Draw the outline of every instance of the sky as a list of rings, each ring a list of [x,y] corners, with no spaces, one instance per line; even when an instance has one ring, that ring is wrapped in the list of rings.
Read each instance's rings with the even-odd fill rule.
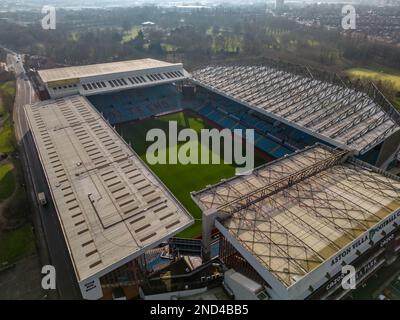
[[[11,7],[15,5],[20,6],[25,4],[29,6],[40,7],[44,5],[53,5],[57,7],[74,7],[78,8],[87,7],[93,7],[132,6],[146,3],[166,5],[192,4],[191,5],[197,4],[214,5],[224,3],[244,4],[266,2],[273,2],[276,0],[21,0],[17,1],[13,0],[0,0],[0,7],[6,3]],[[383,4],[383,2],[388,0],[286,0],[289,2],[304,2],[308,3],[317,2],[321,3],[322,2],[361,2],[365,4]],[[398,1],[400,6],[400,0],[397,0]],[[395,0],[389,0],[392,1],[397,1]]]

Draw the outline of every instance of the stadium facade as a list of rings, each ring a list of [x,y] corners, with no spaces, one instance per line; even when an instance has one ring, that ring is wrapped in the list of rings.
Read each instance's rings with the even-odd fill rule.
[[[38,74],[42,83],[46,88],[51,98],[59,98],[72,95],[78,95],[87,96],[112,92],[129,89],[146,87],[150,85],[159,85],[181,80],[187,78],[188,74],[183,68],[182,64],[173,64],[151,59],[143,59],[139,60],[134,60],[92,65],[51,69],[47,70],[39,70]]]
[[[193,198],[203,211],[203,245],[206,256],[209,250],[212,229],[216,227],[221,234],[219,258],[229,267],[241,272],[257,282],[264,284],[271,299],[341,298],[350,293],[341,287],[342,266],[353,265],[357,268],[357,285],[361,284],[380,267],[395,260],[398,256],[400,248],[399,224],[400,220],[400,178],[392,175],[353,158],[351,152],[337,150],[321,145],[315,145],[259,167],[249,176],[236,177],[193,194]]]
[[[384,99],[381,104],[362,92],[268,67],[208,67],[189,74],[182,65],[147,59],[38,71],[38,76],[52,99],[26,107],[26,114],[35,144],[48,184],[83,297],[90,299],[101,299],[104,278],[123,267],[143,264],[140,257],[194,223],[193,219],[157,177],[113,128],[115,124],[143,119],[188,108],[222,128],[255,128],[255,146],[276,160],[256,169],[252,175],[233,178],[191,195],[203,212],[203,249],[205,259],[209,256],[211,231],[216,228],[220,234],[219,256],[221,260],[267,288],[268,296],[274,299],[339,298],[347,294],[338,287],[342,263],[353,263],[358,267],[361,282],[381,266],[397,257],[400,183],[398,178],[370,165],[388,166],[399,151],[399,115]]]
[[[86,299],[100,299],[103,295],[100,279],[112,271],[140,257],[147,251],[166,241],[192,224],[193,219],[175,198],[114,129],[91,104],[85,96],[119,90],[169,83],[186,77],[181,64],[174,65],[150,59],[87,66],[56,69],[39,71],[39,76],[48,89],[50,96],[55,98],[24,108],[30,129],[48,184],[82,295]]]
[[[167,240],[193,223],[193,219],[126,143],[82,96],[75,96],[44,102],[26,108],[26,113],[35,145],[39,155],[75,272],[83,297],[87,299],[98,299],[103,296],[101,287],[100,278],[115,269],[139,257],[148,250]]]

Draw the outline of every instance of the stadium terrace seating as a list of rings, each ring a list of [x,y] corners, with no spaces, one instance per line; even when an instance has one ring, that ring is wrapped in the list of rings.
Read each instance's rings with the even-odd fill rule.
[[[169,112],[180,109],[180,101],[177,90],[171,85],[164,85],[155,87],[139,89],[129,90],[121,92],[92,96],[88,97],[92,104],[96,106],[96,107],[111,124],[126,122],[148,118],[154,115]]]
[[[279,158],[291,153],[293,152],[288,149],[283,147],[282,147],[278,148],[279,149],[273,151],[272,155],[277,158]]]
[[[209,115],[208,118],[214,122],[218,124],[219,124],[222,119],[227,115],[223,114],[217,110],[216,111]]]
[[[228,117],[224,117],[226,118],[222,119],[221,123],[223,127],[231,129],[235,126],[237,122],[236,122],[230,118]]]
[[[244,130],[249,129],[243,125],[239,123],[238,123],[231,129],[239,129]]]
[[[208,106],[204,106],[204,107],[200,109],[199,113],[202,115],[207,117],[210,114],[214,112],[214,109]]]
[[[87,97],[111,124],[115,124],[148,118],[154,116],[180,110],[184,108],[193,110],[223,128],[236,129],[255,129],[255,144],[257,148],[276,158],[281,157],[307,145],[311,145],[316,142],[315,138],[281,123],[277,124],[272,120],[233,101],[200,88],[197,93],[197,98],[193,100],[183,101],[182,97],[172,84],[132,90]]]
[[[261,139],[261,141],[257,142],[256,145],[258,148],[268,153],[270,153],[279,146],[274,142],[264,138],[265,139]]]
[[[232,119],[232,121],[239,122],[244,126],[248,128],[253,128],[260,131],[274,141],[285,146],[285,151],[291,152],[294,150],[316,143],[318,140],[313,137],[293,128],[287,126],[281,123],[277,126],[274,126],[274,120],[266,118],[256,112],[249,112],[248,108],[221,96],[208,92],[203,89],[199,89],[198,94],[203,100],[212,105],[221,113]],[[216,122],[221,126],[231,128],[232,122],[229,120],[221,121],[219,118]],[[215,118],[216,117],[215,112],[210,117]],[[301,134],[303,140],[298,138]]]

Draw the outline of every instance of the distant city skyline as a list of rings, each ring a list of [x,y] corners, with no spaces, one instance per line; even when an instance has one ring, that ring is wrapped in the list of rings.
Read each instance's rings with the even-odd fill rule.
[[[3,1],[2,6],[8,6],[12,7],[16,6],[20,7],[26,5],[30,7],[33,6],[52,5],[62,7],[93,7],[132,6],[146,4],[179,5],[208,5],[231,4],[242,4],[269,3],[274,3],[276,0],[267,0],[263,1],[259,0],[254,0],[250,2],[245,0],[203,0],[199,1],[191,0],[182,0],[178,1],[170,0],[95,0],[50,0],[52,1],[44,0],[22,0],[18,2],[5,0]],[[384,5],[385,3],[390,4],[395,4],[396,2],[400,5],[400,0],[353,0],[349,1],[343,0],[291,0],[285,2],[320,3],[346,3],[351,2],[355,3],[372,4]]]

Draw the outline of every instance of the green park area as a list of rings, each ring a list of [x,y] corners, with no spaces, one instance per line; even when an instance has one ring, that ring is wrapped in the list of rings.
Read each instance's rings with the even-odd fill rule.
[[[0,201],[9,198],[13,193],[15,189],[16,185],[14,166],[11,162],[5,162],[7,163],[0,164]]]
[[[12,111],[15,94],[15,81],[8,81],[0,84],[0,189],[0,269],[5,267],[17,261],[21,258],[31,254],[35,251],[35,243],[31,225],[26,220],[26,215],[29,209],[24,189],[17,184],[18,176],[19,161],[14,157],[15,147],[15,141],[14,130],[12,120]]]
[[[3,120],[2,125],[0,131],[0,153],[10,153],[14,151],[14,138],[13,127],[11,122],[11,118],[9,114],[7,114],[5,118]]]
[[[20,258],[31,254],[35,252],[35,246],[34,237],[31,226],[29,224],[25,224],[11,232],[7,232],[0,234],[0,269],[2,265],[11,264],[15,262]]]
[[[134,26],[128,31],[126,31],[123,35],[121,42],[122,44],[127,43],[135,39],[139,33],[139,32],[141,29],[141,27],[139,26]]]
[[[8,81],[0,84],[0,153],[10,153],[14,151],[13,129],[12,124],[11,113],[10,113],[14,99],[15,93],[15,85],[13,81]]]
[[[377,67],[375,68],[353,68],[346,70],[346,74],[353,79],[363,79],[371,81],[376,83],[380,81],[387,83],[398,93],[392,98],[392,101],[396,107],[400,109],[400,70],[391,69],[386,67]]]

